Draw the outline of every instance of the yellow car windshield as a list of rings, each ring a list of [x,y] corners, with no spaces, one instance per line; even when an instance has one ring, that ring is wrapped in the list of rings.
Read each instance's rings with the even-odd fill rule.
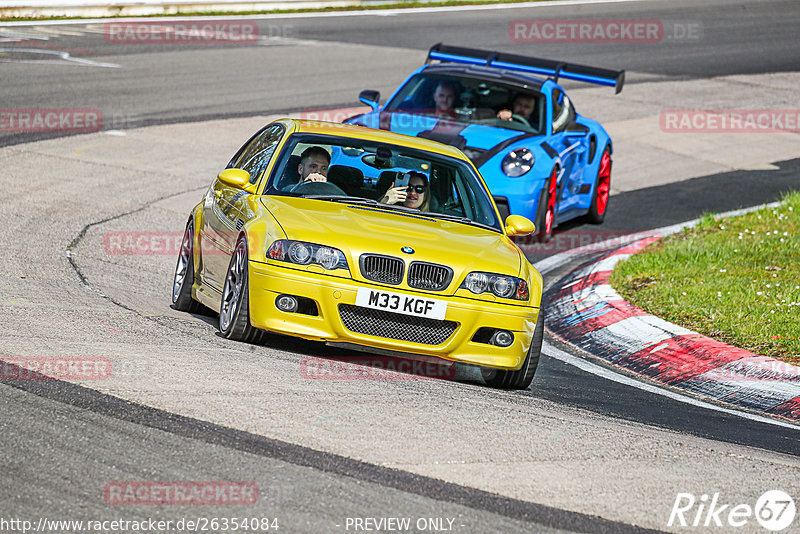
[[[350,138],[309,134],[293,134],[288,140],[275,166],[265,194],[282,194],[334,201],[366,202],[386,208],[423,212],[439,218],[447,218],[468,224],[472,223],[502,231],[496,212],[487,192],[480,179],[466,162],[422,150]]]

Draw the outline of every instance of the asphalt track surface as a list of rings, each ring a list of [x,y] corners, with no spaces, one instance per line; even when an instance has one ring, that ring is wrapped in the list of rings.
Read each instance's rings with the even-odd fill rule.
[[[263,491],[258,507],[247,512],[278,518],[287,532],[344,531],[345,517],[452,517],[459,532],[641,531],[641,527],[666,528],[666,515],[676,493],[669,492],[629,513],[620,508],[637,497],[619,495],[638,475],[633,464],[625,464],[603,481],[596,470],[585,480],[586,493],[608,492],[608,506],[581,505],[574,489],[559,494],[563,480],[544,478],[527,482],[542,489],[528,493],[477,480],[510,475],[501,466],[483,465],[474,475],[452,476],[418,462],[390,462],[333,442],[292,439],[250,424],[246,429],[147,406],[146,393],[113,396],[68,383],[28,381],[0,384],[1,509],[3,516],[77,518],[145,517],[234,516],[238,509],[207,507],[200,512],[166,507],[110,510],[97,495],[104,482],[115,480],[255,480]],[[432,34],[440,41],[529,53],[529,46],[508,42],[508,21],[538,17],[657,19],[702,23],[704,39],[692,44],[632,45],[538,45],[534,54],[612,67],[622,64],[633,72],[631,83],[798,70],[800,51],[794,33],[800,14],[793,2],[706,2],[634,2],[529,11],[525,9],[383,16],[291,19],[291,30],[271,20],[260,22],[264,34],[277,31],[289,36],[262,47],[113,46],[96,33],[75,31],[73,26],[56,27],[45,44],[90,52],[93,60],[111,62],[127,54],[135,69],[76,68],[64,65],[11,62],[0,66],[7,73],[1,89],[3,108],[94,107],[119,118],[119,129],[349,104],[360,88],[371,86],[385,93],[419,62]],[[525,428],[524,418],[545,418],[559,428],[595,428],[575,437],[588,462],[604,463],[604,433],[616,433],[633,442],[673,441],[680,445],[653,453],[647,475],[670,479],[668,456],[681,463],[680,451],[704,449],[733,459],[702,491],[734,491],[733,485],[755,479],[752,496],[768,490],[768,479],[793,495],[785,474],[745,472],[763,461],[797,474],[800,432],[686,404],[586,373],[545,353],[531,390],[511,394],[494,392],[472,382],[388,384],[387,393],[401,398],[386,408],[410,406],[410,417],[388,417],[388,424],[422,435],[407,438],[411,443],[448,441],[432,434],[435,424],[416,420],[426,409],[429,417],[446,417],[465,410],[492,429],[498,419]],[[603,230],[625,232],[649,229],[689,220],[706,211],[721,211],[773,201],[784,191],[800,188],[800,160],[786,160],[771,170],[729,172],[615,194]],[[210,318],[148,317],[134,295],[109,286],[108,297],[81,294],[81,277],[98,281],[97,266],[80,258],[54,276],[67,288],[56,299],[75,297],[76,315],[106,310],[114,327],[123,311],[135,310],[146,326],[136,327],[177,349],[203,345],[247,361],[254,353],[215,338]],[[324,64],[332,60],[322,45],[316,58],[281,54],[282,63],[270,63],[272,46],[293,47],[293,40],[381,46],[386,53],[341,66],[337,76]],[[92,223],[139,210],[133,185],[127,199],[110,202],[111,209],[81,215],[68,232],[55,231],[54,250],[62,250],[83,231],[90,236]],[[340,351],[274,338],[270,354],[281,365],[309,354],[338,359]],[[351,417],[339,403],[358,399],[359,390],[348,385],[346,392],[325,390],[318,433],[329,433],[324,418]],[[36,198],[13,193],[4,219],[16,215],[2,248],[15,254],[26,233],[20,202]],[[346,424],[345,429],[359,428],[365,449],[400,445],[379,441],[393,430],[370,427],[387,421],[364,419]],[[31,281],[8,284],[5,306],[13,324],[26,316],[7,303]],[[0,135],[0,144],[9,146],[53,136],[26,133]],[[93,193],[93,181],[72,177],[77,188]],[[246,400],[231,392],[226,400],[233,411]],[[30,271],[8,255],[8,272]],[[519,446],[534,449],[552,446],[535,438]],[[367,386],[366,398],[386,402],[382,394]],[[192,201],[200,197],[196,183],[185,183]],[[174,379],[165,373],[160,379],[166,395]],[[176,188],[167,189],[154,199],[175,197]],[[612,451],[607,459],[618,466],[620,451]],[[582,225],[574,223],[560,232],[580,232]],[[494,439],[520,440],[518,431]],[[42,336],[43,352],[56,342]],[[647,451],[637,450],[639,462],[647,463]],[[454,430],[450,444],[461,444]],[[2,353],[14,355],[11,342]],[[754,463],[736,466],[742,457]],[[31,215],[29,222],[48,221]],[[688,480],[687,487],[704,487]]]
[[[792,0],[760,2],[717,0],[706,2],[679,0],[668,2],[629,2],[529,9],[508,6],[492,10],[382,15],[379,11],[361,16],[289,17],[258,20],[262,46],[191,44],[109,44],[103,37],[103,23],[62,26],[22,26],[2,28],[0,38],[30,37],[22,43],[0,44],[0,61],[55,61],[48,51],[66,50],[74,57],[103,62],[118,56],[131,56],[124,70],[97,68],[75,69],[4,65],[3,107],[20,108],[46,102],[53,107],[89,107],[103,109],[107,126],[120,128],[313,108],[357,105],[356,94],[365,87],[377,88],[385,96],[424,60],[424,52],[434,42],[452,43],[613,68],[623,66],[629,73],[627,84],[656,77],[692,79],[724,75],[796,71],[800,62],[800,47],[796,46],[796,28],[800,22],[800,11]],[[664,39],[656,43],[517,43],[509,38],[509,22],[532,19],[587,19],[658,20],[664,25]],[[335,46],[318,48],[318,54],[293,56],[275,53],[274,47],[306,42],[376,46],[367,57],[352,54],[357,60],[348,62]],[[0,145],[45,137],[49,134],[22,134],[0,135]],[[680,38],[677,28],[697,28],[697,38]],[[42,52],[13,52],[14,47]]]

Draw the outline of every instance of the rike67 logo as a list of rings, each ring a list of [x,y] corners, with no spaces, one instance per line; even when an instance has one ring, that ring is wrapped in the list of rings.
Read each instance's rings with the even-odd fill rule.
[[[698,527],[705,531],[714,528],[745,527],[754,517],[762,528],[775,532],[783,531],[793,524],[796,513],[795,503],[791,496],[781,490],[769,490],[759,497],[754,506],[745,503],[735,505],[721,502],[719,492],[712,495],[704,494],[698,498],[690,493],[679,493],[676,498],[667,525],[671,527]]]

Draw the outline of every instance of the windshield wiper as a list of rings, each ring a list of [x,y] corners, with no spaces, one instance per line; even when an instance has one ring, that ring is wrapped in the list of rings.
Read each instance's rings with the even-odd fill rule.
[[[388,211],[396,211],[414,214],[426,217],[457,222],[480,227],[497,231],[497,228],[473,220],[466,217],[455,215],[422,211],[416,208],[411,208],[398,204],[389,204],[381,203],[375,200],[359,197],[332,195],[305,195],[304,198],[328,201],[367,205],[373,207],[384,209]]]
[[[380,204],[375,200],[360,197],[333,195],[305,195],[304,198],[328,201],[351,203],[360,204],[375,205]]]
[[[424,215],[428,215],[428,213],[415,208],[410,208],[399,204],[395,205],[382,203],[375,200],[361,197],[342,196],[332,195],[307,195],[303,198],[349,203],[366,205],[383,209],[390,211],[398,211]]]
[[[493,230],[498,231],[495,227],[482,223],[478,222],[466,217],[462,216],[440,213],[428,212],[425,214],[431,217],[445,220],[450,221],[459,222],[465,224],[471,225]]]

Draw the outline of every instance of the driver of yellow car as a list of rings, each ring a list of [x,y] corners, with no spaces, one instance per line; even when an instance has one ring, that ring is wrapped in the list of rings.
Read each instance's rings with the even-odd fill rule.
[[[300,183],[307,181],[314,182],[326,182],[328,169],[331,157],[329,152],[320,146],[312,146],[302,151],[300,162],[298,166],[298,172],[300,176]]]

